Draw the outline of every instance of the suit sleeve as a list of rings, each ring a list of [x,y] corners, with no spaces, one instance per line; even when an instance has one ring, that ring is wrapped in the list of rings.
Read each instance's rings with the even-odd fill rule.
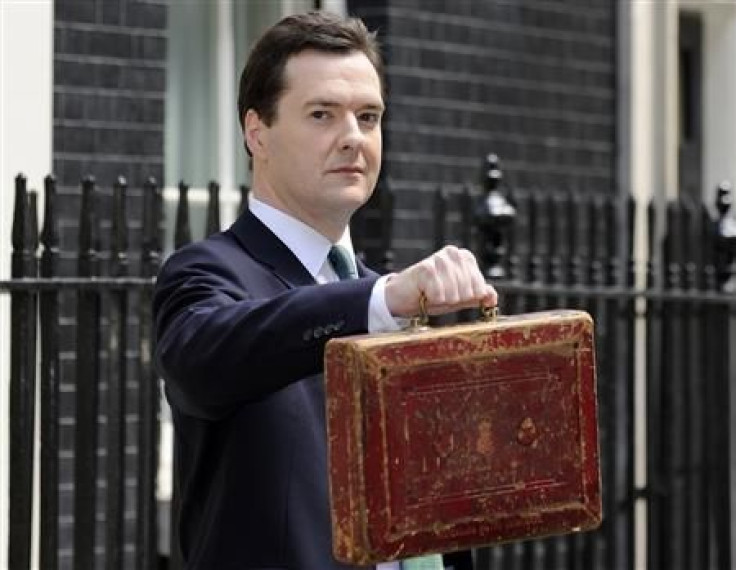
[[[252,276],[244,269],[233,267],[225,260],[212,257],[212,252],[202,253],[195,249],[183,255],[175,255],[164,267],[157,281],[153,305],[156,336],[155,362],[165,381],[169,398],[185,413],[207,419],[221,418],[243,403],[261,398],[303,378],[323,372],[324,345],[332,337],[366,332],[369,299],[377,276],[323,285],[287,287],[265,272]]]

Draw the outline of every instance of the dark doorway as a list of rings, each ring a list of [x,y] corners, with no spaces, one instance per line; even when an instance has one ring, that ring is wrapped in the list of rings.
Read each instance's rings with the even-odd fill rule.
[[[679,18],[679,150],[678,168],[681,194],[699,200],[702,193],[702,150],[703,144],[702,109],[702,18],[700,14],[681,12]]]

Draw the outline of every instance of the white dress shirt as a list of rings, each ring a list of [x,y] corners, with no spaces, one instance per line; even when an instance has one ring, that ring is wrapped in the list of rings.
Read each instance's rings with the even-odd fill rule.
[[[334,245],[340,245],[346,249],[355,269],[356,263],[349,228],[347,228],[336,244],[331,243],[328,239],[306,224],[278,209],[257,199],[250,193],[249,198],[250,211],[289,248],[318,283],[323,284],[339,280],[327,258],[330,248]],[[373,288],[369,304],[368,323],[368,331],[372,333],[399,330],[403,324],[404,319],[395,319],[388,310],[385,299],[385,284],[388,276],[382,276],[377,281]]]
[[[357,268],[348,227],[336,244],[332,244],[327,238],[299,220],[257,199],[250,193],[248,198],[250,211],[289,248],[318,283],[323,284],[339,280],[327,258],[330,248],[334,245],[340,245],[346,249],[349,254],[351,263]],[[385,302],[385,283],[388,276],[381,276],[373,287],[369,304],[368,325],[369,332],[377,332],[397,330],[401,327],[402,319],[396,320],[390,313]],[[375,570],[400,570],[400,562],[379,563]]]

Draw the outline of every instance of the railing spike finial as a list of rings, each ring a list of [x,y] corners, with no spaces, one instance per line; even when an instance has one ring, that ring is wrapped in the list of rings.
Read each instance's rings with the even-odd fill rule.
[[[52,175],[47,175],[44,180],[44,219],[43,228],[41,232],[41,240],[44,247],[45,251],[58,250],[59,241],[58,218],[56,199],[56,178]]]
[[[82,181],[82,195],[80,213],[78,244],[79,256],[78,254],[79,274],[82,276],[92,276],[97,274],[98,249],[97,244],[98,237],[97,226],[98,221],[96,211],[95,178],[89,174]]]
[[[15,179],[15,206],[11,236],[12,248],[11,275],[15,277],[29,277],[36,276],[37,262],[36,257],[39,241],[38,229],[37,196],[35,191],[27,189],[27,178],[22,174],[18,174]]]
[[[56,275],[57,264],[59,257],[59,228],[56,198],[56,178],[52,175],[47,175],[44,180],[44,217],[43,226],[40,237],[42,246],[41,263],[41,271],[43,276],[48,277]]]
[[[13,221],[11,239],[13,253],[12,274],[15,277],[22,277],[24,252],[27,247],[26,241],[27,231],[26,226],[28,203],[27,178],[22,174],[18,174],[15,178],[15,199]]]
[[[119,176],[114,186],[113,193],[113,203],[112,252],[112,259],[114,266],[114,273],[118,276],[123,276],[127,274],[128,256],[127,258],[128,244],[127,211],[126,205],[127,181],[123,176]]]
[[[176,213],[176,222],[174,236],[174,248],[177,249],[191,242],[190,218],[189,211],[189,204],[188,197],[189,185],[181,180],[178,186],[179,190],[179,198]]]
[[[219,199],[220,191],[220,184],[213,180],[208,183],[208,202],[205,235],[210,235],[220,231],[221,227],[220,216],[220,203]]]
[[[28,202],[26,226],[26,242],[28,245],[28,251],[29,259],[35,262],[35,258],[39,243],[38,212],[38,198],[36,190],[30,190],[28,193]]]
[[[161,221],[162,199],[161,191],[155,177],[148,177],[144,184],[143,204],[144,208],[143,214],[142,267],[142,275],[148,277],[154,276],[158,271],[161,255]]]

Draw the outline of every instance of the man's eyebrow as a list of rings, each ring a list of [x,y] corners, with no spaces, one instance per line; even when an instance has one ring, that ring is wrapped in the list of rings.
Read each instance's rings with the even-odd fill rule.
[[[326,107],[331,108],[340,106],[339,102],[335,100],[320,98],[307,100],[304,104],[305,108],[316,106]],[[386,108],[382,103],[370,103],[360,107],[364,109],[382,111]]]
[[[385,106],[381,103],[377,104],[369,104],[364,107],[364,109],[372,110],[377,111],[381,111],[381,112],[385,110]]]
[[[306,101],[304,105],[306,107],[316,106],[331,107],[335,107],[339,106],[339,102],[328,99],[318,98],[316,99],[311,99]]]

